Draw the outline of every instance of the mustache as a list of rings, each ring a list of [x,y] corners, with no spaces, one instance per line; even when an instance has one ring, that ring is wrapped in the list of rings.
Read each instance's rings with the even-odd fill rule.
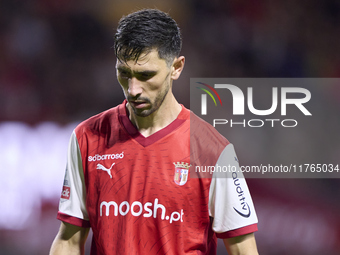
[[[135,101],[139,102],[137,101],[142,101],[147,103],[151,103],[149,98],[143,97],[137,97],[139,96],[135,97],[129,96],[127,97],[127,101]]]

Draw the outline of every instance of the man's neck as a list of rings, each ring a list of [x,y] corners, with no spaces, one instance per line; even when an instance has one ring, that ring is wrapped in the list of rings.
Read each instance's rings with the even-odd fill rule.
[[[134,114],[132,110],[127,107],[129,114],[129,118],[134,125],[145,138],[153,134],[167,126],[177,118],[182,109],[182,107],[176,100],[172,94],[168,100],[164,101],[160,107],[153,113],[146,117],[141,117]]]

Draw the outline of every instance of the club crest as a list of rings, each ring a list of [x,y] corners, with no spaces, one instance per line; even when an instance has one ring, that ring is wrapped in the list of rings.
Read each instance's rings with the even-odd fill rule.
[[[185,184],[187,182],[189,175],[189,169],[191,165],[187,164],[189,163],[180,162],[175,163],[174,161],[175,168],[174,181],[177,185],[181,186]]]

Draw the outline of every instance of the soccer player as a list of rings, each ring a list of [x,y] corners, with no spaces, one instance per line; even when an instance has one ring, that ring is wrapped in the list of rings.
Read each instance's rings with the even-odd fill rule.
[[[196,166],[233,166],[238,168],[238,161],[232,145],[213,128],[176,101],[172,91],[172,82],[180,77],[186,59],[180,55],[181,43],[180,31],[176,23],[168,14],[152,9],[144,9],[124,17],[120,20],[115,38],[116,68],[118,79],[126,98],[123,103],[83,122],[74,130],[70,140],[64,184],[59,206],[58,218],[61,222],[60,229],[52,245],[50,254],[83,254],[85,242],[91,227],[93,232],[91,254],[114,254],[121,255],[142,254],[153,255],[176,254],[216,254],[216,237],[223,239],[229,255],[242,254],[250,255],[258,254],[253,232],[257,231],[257,219],[252,201],[244,178],[237,172],[230,173],[228,178],[219,178],[213,175],[198,177],[194,170]]]

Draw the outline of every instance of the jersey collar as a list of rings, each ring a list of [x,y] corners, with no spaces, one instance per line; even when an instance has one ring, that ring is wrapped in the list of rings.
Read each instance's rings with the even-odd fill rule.
[[[132,137],[140,144],[144,147],[146,147],[158,141],[172,132],[180,126],[185,122],[185,120],[189,119],[189,110],[188,110],[182,105],[182,109],[177,118],[167,126],[166,127],[147,137],[144,137],[132,123],[129,118],[126,106],[127,101],[125,99],[124,102],[120,105],[119,106],[119,117],[120,121],[127,132],[131,137]]]

